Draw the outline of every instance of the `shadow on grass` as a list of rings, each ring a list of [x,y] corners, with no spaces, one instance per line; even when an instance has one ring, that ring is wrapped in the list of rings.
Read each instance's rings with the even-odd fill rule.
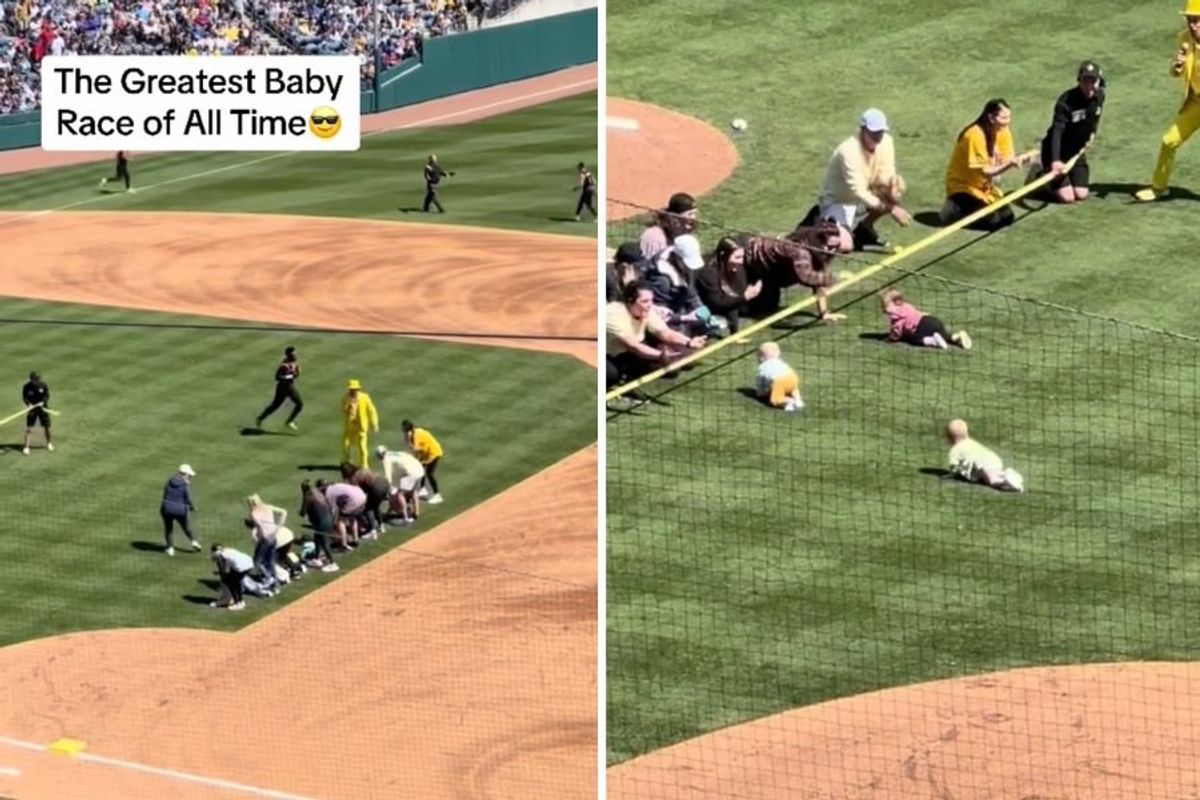
[[[164,552],[166,548],[165,544],[158,542],[134,541],[129,543],[133,549],[144,552],[153,552],[160,553]],[[189,548],[184,548],[185,551],[192,552]]]
[[[858,335],[859,340],[889,343],[889,334],[881,332],[865,332]]]
[[[270,431],[259,428],[243,427],[240,431],[240,435],[245,436],[295,436],[295,432],[285,431]]]
[[[199,605],[207,606],[217,598],[209,596],[201,596],[189,594],[186,594],[181,597],[187,602]]]
[[[23,448],[23,443],[6,443],[4,444],[0,444],[0,453],[5,453],[14,452],[19,453]]]
[[[212,578],[201,578],[197,579],[199,583],[205,586],[205,587],[214,591],[220,591],[221,583],[218,579]]]
[[[940,479],[950,479],[951,475],[950,470],[945,468],[923,467],[918,470],[920,474],[936,477]]]
[[[1141,189],[1146,188],[1147,184],[1111,183],[1097,183],[1090,186],[1091,195],[1105,200],[1110,195],[1124,196],[1128,204],[1143,205],[1134,199],[1133,194]],[[1180,187],[1171,187],[1167,196],[1154,202],[1157,203],[1180,201],[1200,201],[1200,195],[1188,189]]]

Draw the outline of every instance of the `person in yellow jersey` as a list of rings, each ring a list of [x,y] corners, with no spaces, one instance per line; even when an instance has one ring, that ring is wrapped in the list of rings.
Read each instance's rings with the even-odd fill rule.
[[[369,466],[368,443],[368,430],[379,433],[379,419],[377,411],[369,395],[363,390],[359,379],[351,379],[348,383],[346,392],[342,401],[342,410],[344,419],[342,461],[354,463],[364,467]],[[354,461],[351,456],[353,449],[357,450],[358,461]]]
[[[427,429],[416,427],[412,421],[406,419],[402,423],[402,429],[405,435],[409,448],[414,452],[425,471],[422,495],[429,493],[428,502],[432,505],[443,503],[435,473],[444,453],[442,447],[435,437]]]
[[[1184,85],[1183,100],[1175,119],[1163,137],[1150,188],[1144,188],[1135,193],[1135,199],[1141,202],[1150,202],[1166,196],[1177,150],[1185,142],[1200,128],[1200,71],[1197,67],[1197,49],[1200,44],[1200,0],[1189,0],[1183,13],[1186,20],[1185,30],[1180,33],[1178,46],[1170,67],[1172,77],[1181,78]]]
[[[950,224],[990,205],[1003,197],[1003,192],[994,181],[1006,172],[1028,165],[1040,155],[1036,150],[1016,155],[1011,127],[1012,113],[1009,104],[1003,98],[995,98],[988,101],[977,118],[959,133],[945,175],[946,200],[938,215],[942,224]],[[967,226],[971,229],[993,231],[1006,227],[1016,221],[1010,206],[1004,206]]]

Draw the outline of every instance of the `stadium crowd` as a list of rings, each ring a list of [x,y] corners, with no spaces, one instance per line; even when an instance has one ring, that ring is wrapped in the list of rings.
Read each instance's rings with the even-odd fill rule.
[[[359,57],[365,86],[375,79],[371,45],[375,21],[373,3],[368,0],[0,0],[0,114],[32,111],[40,107],[40,63],[45,55],[185,55],[208,56],[303,54],[354,54]],[[380,63],[384,70],[423,53],[423,40],[467,30],[512,10],[522,0],[379,0]]]

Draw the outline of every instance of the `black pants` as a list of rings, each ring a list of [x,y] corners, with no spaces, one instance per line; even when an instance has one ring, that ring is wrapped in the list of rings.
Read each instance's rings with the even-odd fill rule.
[[[606,388],[610,389],[641,377],[649,373],[662,364],[642,358],[630,352],[624,352],[617,355],[606,356]]]
[[[580,216],[584,208],[587,208],[595,218],[597,214],[594,204],[594,193],[591,191],[583,191],[580,195],[575,212],[576,217]]]
[[[965,227],[972,230],[995,231],[1011,225],[1015,220],[1015,215],[1010,206],[1005,206]],[[961,209],[960,219],[986,207],[988,204],[973,195],[966,193],[956,193],[949,198]]]
[[[440,493],[435,475],[436,469],[441,460],[441,456],[424,465],[425,471],[425,475],[424,482],[429,488],[432,495],[436,495]]]
[[[114,181],[123,180],[126,189],[130,188],[131,180],[126,161],[122,159],[117,162],[116,173],[110,180]]]
[[[945,340],[949,341],[950,335],[942,322],[937,318],[931,315],[923,315],[913,332],[904,336],[902,341],[917,346],[924,346],[924,339],[935,334],[941,335]]]
[[[178,522],[184,533],[191,542],[195,542],[195,537],[189,525],[187,513],[179,514],[169,512],[164,509],[160,509],[160,514],[162,518],[164,526],[164,536],[166,547],[173,548],[173,533],[174,523]]]
[[[363,513],[370,530],[376,530],[382,527],[382,517],[380,510],[383,503],[387,498],[387,494],[382,494],[372,491],[365,492],[367,497],[366,506]]]
[[[246,573],[230,569],[221,572],[221,580],[224,585],[230,594],[232,603],[236,604],[243,602],[243,591],[242,587],[243,579]]]
[[[437,198],[437,187],[431,184],[427,184],[427,189],[423,204],[423,211],[428,212],[431,206],[436,206],[439,213],[444,213],[444,210]]]
[[[303,402],[293,382],[277,382],[274,397],[272,401],[260,414],[257,419],[259,424],[281,407],[285,400],[291,400],[294,406],[286,422],[292,423],[299,415],[303,407]]]

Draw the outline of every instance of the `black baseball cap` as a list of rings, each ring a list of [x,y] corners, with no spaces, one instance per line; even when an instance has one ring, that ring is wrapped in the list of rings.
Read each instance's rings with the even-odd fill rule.
[[[1099,65],[1092,61],[1085,61],[1080,65],[1077,78],[1081,80],[1087,77],[1093,78],[1098,80],[1102,78],[1102,71]]]
[[[695,199],[691,194],[680,192],[672,195],[668,202],[667,211],[674,214],[682,214],[695,209],[696,205]]]
[[[614,257],[614,263],[635,264],[644,260],[639,244],[636,242],[625,242],[618,247]]]

